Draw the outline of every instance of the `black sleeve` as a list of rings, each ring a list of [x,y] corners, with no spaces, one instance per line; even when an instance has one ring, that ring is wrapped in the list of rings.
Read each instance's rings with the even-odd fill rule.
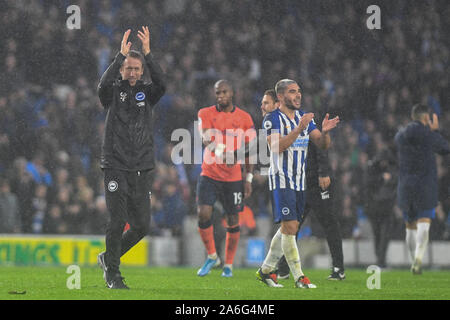
[[[331,175],[331,168],[329,162],[328,154],[328,150],[323,150],[319,148],[316,148],[317,157],[315,158],[317,159],[318,173],[319,177],[330,177]]]
[[[148,86],[146,94],[149,98],[149,103],[152,105],[156,104],[164,94],[166,89],[166,84],[164,79],[164,75],[162,70],[158,63],[155,62],[151,53],[150,53],[145,56],[145,61],[147,66],[149,70],[152,83]]]
[[[108,108],[113,99],[112,92],[113,84],[117,77],[121,66],[126,57],[119,52],[115,57],[112,63],[107,69],[102,76],[98,85],[97,92],[101,102],[104,107]]]
[[[438,131],[430,131],[430,142],[432,146],[433,151],[441,155],[445,155],[450,153],[450,148],[449,144],[442,136]]]

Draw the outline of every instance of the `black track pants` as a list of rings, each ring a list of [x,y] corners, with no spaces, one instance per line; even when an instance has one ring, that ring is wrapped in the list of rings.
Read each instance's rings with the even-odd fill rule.
[[[312,215],[316,218],[322,227],[326,237],[332,260],[332,265],[341,269],[344,269],[342,242],[342,238],[340,228],[340,224],[334,208],[332,194],[332,187],[324,191],[319,188],[312,188],[307,192],[306,211],[311,210]]]
[[[132,172],[113,169],[104,169],[105,196],[110,218],[106,231],[106,264],[109,272],[119,273],[120,257],[123,255],[143,238],[147,235],[149,229],[151,208],[150,203],[151,171],[136,171]],[[124,233],[124,227],[128,221],[130,228]]]

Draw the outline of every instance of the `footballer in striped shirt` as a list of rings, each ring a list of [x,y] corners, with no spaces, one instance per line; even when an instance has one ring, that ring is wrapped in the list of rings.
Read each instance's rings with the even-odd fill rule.
[[[270,249],[262,266],[257,273],[257,278],[270,286],[274,286],[273,272],[280,257],[284,254],[294,278],[296,286],[302,288],[311,288],[315,287],[303,273],[296,241],[296,236],[304,209],[306,184],[306,169],[309,139],[321,149],[328,149],[331,142],[329,132],[339,124],[339,116],[329,120],[329,114],[326,115],[322,123],[322,132],[318,130],[313,119],[314,114],[301,112],[301,102],[302,94],[299,85],[294,80],[282,79],[276,85],[275,90],[280,104],[279,108],[267,114],[262,122],[265,130],[270,151],[269,188],[272,194],[272,206],[275,223],[282,223],[272,240]]]

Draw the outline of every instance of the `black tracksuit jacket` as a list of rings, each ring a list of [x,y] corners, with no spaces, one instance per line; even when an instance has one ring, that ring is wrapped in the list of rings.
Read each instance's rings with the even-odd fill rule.
[[[115,169],[129,171],[141,171],[154,169],[153,123],[152,116],[153,107],[165,93],[165,84],[162,69],[153,59],[151,54],[145,55],[145,62],[150,72],[152,83],[146,83],[141,80],[137,81],[136,86],[130,86],[128,80],[121,80],[119,70],[125,58],[119,51],[112,63],[102,76],[98,88],[98,93],[101,103],[107,111],[104,136],[102,145],[101,164],[101,169]]]

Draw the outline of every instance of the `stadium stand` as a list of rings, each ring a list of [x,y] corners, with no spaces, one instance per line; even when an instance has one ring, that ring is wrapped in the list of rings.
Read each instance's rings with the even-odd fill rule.
[[[195,186],[199,170],[199,165],[170,165],[171,134],[175,128],[186,128],[193,132],[197,110],[215,100],[208,88],[219,78],[227,78],[237,86],[236,103],[253,116],[255,124],[261,125],[259,102],[263,92],[281,78],[297,78],[303,87],[303,107],[340,116],[342,126],[334,131],[330,156],[338,191],[336,202],[345,238],[371,238],[366,216],[374,195],[370,182],[381,178],[386,171],[395,180],[395,154],[393,138],[397,129],[409,121],[409,109],[416,101],[428,104],[439,114],[443,133],[448,135],[450,126],[448,81],[450,38],[445,33],[450,27],[450,8],[446,1],[420,1],[410,5],[408,1],[379,2],[383,14],[381,31],[366,29],[366,10],[360,2],[300,1],[293,0],[267,1],[106,1],[78,1],[82,16],[81,30],[70,30],[65,27],[67,1],[22,1],[6,0],[0,15],[0,37],[4,42],[0,57],[3,72],[0,93],[0,172],[2,179],[0,198],[1,217],[12,217],[7,225],[1,224],[0,233],[103,234],[107,217],[103,196],[102,176],[99,166],[99,154],[105,114],[97,98],[96,87],[100,76],[115,54],[123,30],[149,24],[152,36],[152,47],[167,75],[167,92],[155,109],[155,141],[158,152],[153,188],[153,218],[151,230],[156,235],[166,228],[178,236],[182,231],[183,219],[195,214]],[[439,157],[439,177],[442,187],[442,205],[432,226],[431,239],[450,240],[448,187],[450,174],[448,163]],[[270,214],[265,177],[256,176],[253,197],[248,202],[257,220]],[[391,209],[393,218],[392,239],[404,239],[403,220],[399,211],[393,203]],[[377,190],[377,199],[395,196],[395,183],[386,183],[384,190]],[[320,230],[311,222],[313,234],[320,236]],[[385,166],[374,166],[384,160]]]

